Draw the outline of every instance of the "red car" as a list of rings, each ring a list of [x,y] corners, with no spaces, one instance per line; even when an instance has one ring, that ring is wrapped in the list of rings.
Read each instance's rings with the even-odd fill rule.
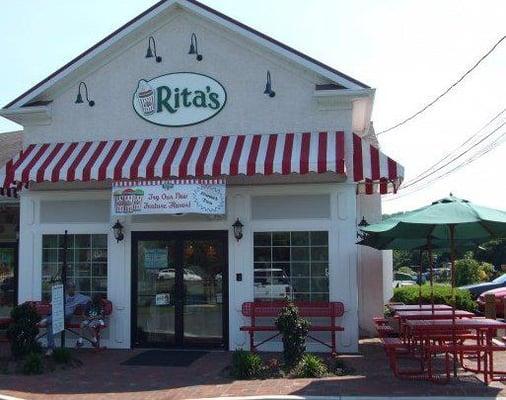
[[[502,287],[500,288],[493,289],[485,292],[480,295],[477,300],[478,306],[480,311],[484,313],[485,307],[485,296],[492,293],[495,297],[496,309],[496,315],[499,317],[504,317],[504,302],[506,298],[506,287]]]

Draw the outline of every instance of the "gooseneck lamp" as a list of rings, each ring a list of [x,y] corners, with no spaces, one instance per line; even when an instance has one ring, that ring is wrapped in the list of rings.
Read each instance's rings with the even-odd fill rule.
[[[196,60],[198,61],[200,61],[204,58],[203,57],[198,51],[198,44],[197,37],[195,33],[192,33],[191,38],[190,44],[190,48],[188,54],[194,55],[193,54],[197,55],[196,56]]]
[[[155,57],[156,62],[159,63],[162,61],[162,57],[157,55],[156,47],[156,43],[154,38],[153,36],[149,36],[148,41],[148,47],[145,58],[151,58]],[[153,48],[151,46],[152,44]]]
[[[236,238],[237,242],[238,241],[243,238],[243,226],[244,226],[240,221],[238,217],[232,226],[233,228],[234,237]]]
[[[95,105],[95,101],[89,99],[87,86],[85,82],[81,81],[79,84],[77,98],[76,96],[75,104],[82,104],[83,102],[83,98],[81,92],[81,88],[83,85],[85,94],[86,101],[87,101],[89,106],[92,107]]]
[[[272,90],[271,77],[270,71],[267,71],[266,83],[264,93],[265,94],[272,98],[273,97],[275,96],[275,91]]]
[[[124,239],[123,226],[119,221],[118,219],[117,222],[112,226],[114,236],[118,243]]]

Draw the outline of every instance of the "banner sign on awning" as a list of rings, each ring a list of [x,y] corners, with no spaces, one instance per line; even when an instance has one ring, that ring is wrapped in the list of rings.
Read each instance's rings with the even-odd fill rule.
[[[177,181],[156,181],[134,182],[117,182],[113,184],[112,197],[112,215],[118,215],[198,213],[196,214],[225,214],[225,201],[226,187],[224,182],[220,180],[179,180]]]

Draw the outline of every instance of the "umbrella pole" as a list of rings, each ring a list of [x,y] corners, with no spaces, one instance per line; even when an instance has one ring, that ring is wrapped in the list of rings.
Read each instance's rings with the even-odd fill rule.
[[[432,315],[434,315],[434,301],[433,280],[433,271],[432,252],[431,239],[430,235],[427,239],[427,249],[429,266],[429,270],[430,292],[430,298]]]
[[[456,281],[455,258],[455,227],[454,223],[449,225],[450,234],[450,238],[451,252],[450,256],[451,266],[451,285],[452,307],[452,339],[454,351],[453,354],[453,369],[454,377],[457,377],[457,360],[456,343],[455,320],[455,309],[456,305],[455,288]]]
[[[422,274],[423,254],[423,250],[420,250],[420,255],[419,272],[418,276],[419,292],[419,297],[418,301],[420,309],[422,308]]]

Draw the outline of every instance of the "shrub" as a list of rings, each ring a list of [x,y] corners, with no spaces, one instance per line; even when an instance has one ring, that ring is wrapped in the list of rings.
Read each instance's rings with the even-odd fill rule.
[[[43,370],[43,362],[41,353],[33,352],[27,355],[22,366],[22,372],[27,375],[42,374]]]
[[[461,286],[476,283],[480,281],[480,271],[479,273],[480,266],[479,262],[471,258],[466,258],[457,260],[455,264],[456,276],[455,278],[456,286]]]
[[[234,378],[239,379],[250,379],[258,377],[262,374],[263,368],[263,363],[261,357],[257,354],[249,352],[242,350],[235,350],[232,356],[232,361],[231,374]]]
[[[294,373],[297,377],[304,378],[318,378],[323,376],[327,374],[328,372],[327,366],[323,360],[317,356],[312,354],[305,354],[300,361],[296,368]]]
[[[11,352],[14,358],[19,359],[31,353],[36,353],[41,351],[41,346],[36,340],[39,330],[36,325],[40,321],[40,317],[31,303],[25,303],[12,308],[11,315],[12,323],[8,326],[7,335],[11,344]]]
[[[285,369],[290,370],[299,363],[306,350],[305,344],[310,325],[309,322],[299,316],[298,309],[294,304],[289,302],[280,312],[279,316],[275,319],[275,324],[282,336],[283,348],[283,356],[285,367]]]
[[[71,360],[72,358],[70,350],[67,348],[55,348],[53,351],[52,357],[55,362],[59,364],[68,364]]]
[[[495,278],[497,274],[495,270],[493,265],[485,262],[481,262],[480,264],[479,273],[480,281],[483,282],[487,282]]]
[[[419,286],[412,285],[394,289],[394,294],[391,301],[400,302],[407,304],[418,304],[419,300]],[[473,312],[476,310],[476,303],[473,301],[469,291],[460,289],[455,289],[456,301],[456,307],[459,309],[465,310]],[[447,304],[452,305],[451,286],[447,285],[434,285],[434,304]],[[422,285],[422,298],[421,300],[422,304],[430,304],[430,285]]]

